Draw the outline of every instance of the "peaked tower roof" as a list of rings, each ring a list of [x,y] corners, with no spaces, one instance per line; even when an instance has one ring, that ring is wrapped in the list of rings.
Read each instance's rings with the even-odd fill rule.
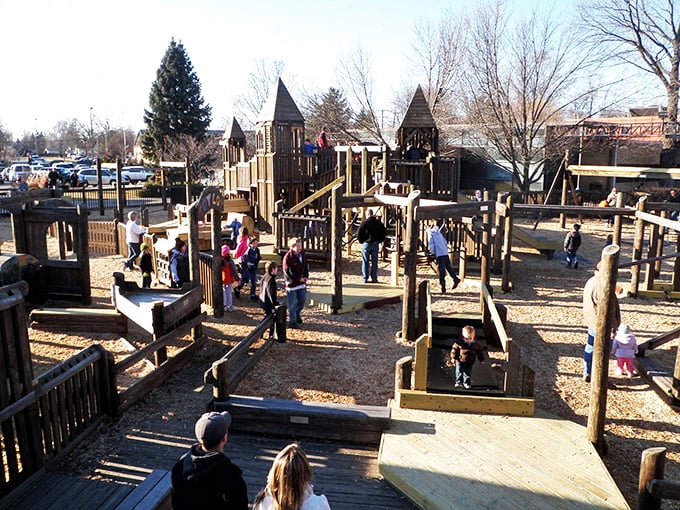
[[[257,122],[277,121],[292,122],[299,122],[304,123],[304,118],[289,93],[287,89],[279,77],[276,88],[271,94],[257,118]]]
[[[245,135],[235,117],[232,120],[230,128],[226,130],[224,138],[229,139],[244,139]]]
[[[403,128],[411,128],[415,127],[420,128],[436,128],[436,124],[424,94],[420,85],[418,85],[409,105],[400,127]]]

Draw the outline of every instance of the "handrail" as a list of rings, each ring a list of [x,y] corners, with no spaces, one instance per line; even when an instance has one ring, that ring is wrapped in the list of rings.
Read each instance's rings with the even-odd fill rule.
[[[507,335],[504,325],[495,305],[492,297],[486,285],[482,284],[481,287],[484,299],[492,321],[494,324],[504,352],[507,353],[509,349],[509,344],[511,340]]]

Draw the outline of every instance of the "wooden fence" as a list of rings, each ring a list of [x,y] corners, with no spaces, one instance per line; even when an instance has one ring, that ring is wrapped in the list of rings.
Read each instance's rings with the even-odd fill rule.
[[[28,394],[0,411],[0,424],[2,431],[2,462],[4,475],[0,480],[0,497],[4,496],[48,463],[60,459],[101,423],[105,416],[112,415],[116,406],[116,388],[112,381],[113,356],[100,345],[92,345],[37,378]]]
[[[288,251],[288,239],[297,238],[303,240],[303,248],[309,258],[319,260],[330,261],[331,245],[331,216],[300,214],[275,213],[275,220],[277,224],[275,244],[275,251],[280,254]]]

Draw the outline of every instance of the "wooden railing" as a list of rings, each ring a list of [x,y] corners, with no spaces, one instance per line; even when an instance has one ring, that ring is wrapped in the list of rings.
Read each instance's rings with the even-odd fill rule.
[[[66,455],[79,441],[100,424],[104,416],[113,415],[117,400],[116,390],[112,375],[113,355],[97,344],[83,350],[35,379],[32,391],[12,404],[0,410],[0,424],[2,431],[2,464],[5,475],[0,480],[0,497],[5,495],[45,465]]]
[[[326,261],[330,261],[331,243],[331,220],[330,216],[325,216],[298,214],[276,213],[274,218],[277,223],[275,246],[275,251],[282,253],[288,249],[288,240],[292,238],[300,238],[303,242],[303,248],[309,258]]]
[[[199,282],[203,288],[203,293],[204,303],[211,308],[214,307],[212,287],[213,285],[213,256],[211,253],[199,252]]]
[[[257,324],[251,332],[221,358],[213,363],[211,367],[204,374],[204,383],[213,385],[213,400],[222,401],[227,400],[254,365],[271,346],[274,340],[271,336],[265,339],[263,343],[256,349],[252,348],[254,344],[260,341],[275,322],[276,341],[281,343],[286,341],[286,323],[287,305],[278,305],[274,314],[268,316]]]
[[[680,501],[680,481],[668,480],[664,480],[664,475],[666,455],[666,448],[662,447],[653,447],[643,451],[640,465],[637,506],[638,510],[660,510],[662,507],[662,500],[667,500]]]

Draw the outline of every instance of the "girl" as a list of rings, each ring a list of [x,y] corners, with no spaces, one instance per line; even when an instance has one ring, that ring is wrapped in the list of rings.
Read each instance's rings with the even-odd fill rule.
[[[230,253],[229,246],[223,245],[221,250],[222,260],[222,272],[223,294],[224,311],[237,311],[237,308],[233,306],[233,300],[232,295],[233,289],[233,285],[237,280],[237,273],[235,265]]]
[[[293,443],[284,448],[276,457],[267,477],[267,486],[255,498],[253,510],[331,510],[325,495],[314,495],[312,481],[312,469],[306,456],[297,443]]]
[[[612,354],[616,356],[617,364],[616,375],[626,375],[630,378],[634,375],[633,359],[638,350],[636,338],[632,333],[629,324],[621,324],[618,329],[612,343]]]
[[[277,295],[276,276],[278,272],[278,267],[276,263],[272,261],[270,261],[265,264],[265,274],[261,281],[259,298],[260,302],[260,306],[264,309],[266,317],[274,313],[275,308],[278,304]],[[269,332],[269,338],[275,338],[275,328],[276,322],[274,321],[271,326]]]

